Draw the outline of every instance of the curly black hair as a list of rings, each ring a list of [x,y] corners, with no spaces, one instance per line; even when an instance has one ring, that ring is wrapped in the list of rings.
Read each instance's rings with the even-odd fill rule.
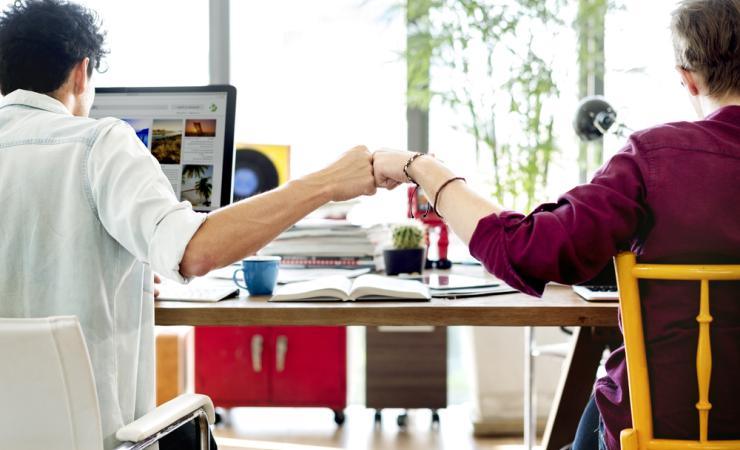
[[[74,65],[89,56],[88,76],[92,75],[93,68],[99,70],[101,61],[108,51],[104,48],[105,32],[101,30],[101,25],[97,13],[77,4],[62,0],[16,0],[14,4],[0,14],[0,91],[4,96],[18,88],[43,93],[51,93],[63,85]]]

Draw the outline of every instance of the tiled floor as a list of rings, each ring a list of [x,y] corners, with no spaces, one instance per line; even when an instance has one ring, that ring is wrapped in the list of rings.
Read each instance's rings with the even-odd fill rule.
[[[395,423],[400,410],[384,410],[382,424],[376,427],[374,423],[374,410],[354,406],[347,409],[345,425],[338,427],[333,423],[333,414],[329,409],[313,408],[237,408],[232,410],[227,423],[217,426],[215,434],[221,450],[333,450],[340,449],[363,450],[518,450],[523,448],[521,437],[485,438],[475,438],[472,434],[469,408],[460,405],[440,411],[441,421],[439,426],[432,426],[430,410],[411,411],[406,428],[402,429]]]

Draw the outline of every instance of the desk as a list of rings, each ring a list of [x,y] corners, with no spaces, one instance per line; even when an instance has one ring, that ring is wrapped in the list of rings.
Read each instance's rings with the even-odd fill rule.
[[[518,293],[460,299],[433,299],[429,302],[300,302],[270,303],[266,297],[241,297],[213,303],[178,302],[156,302],[155,317],[157,325],[297,325],[325,326],[351,325],[378,326],[382,325],[489,326],[574,326],[617,327],[616,303],[590,303],[582,300],[568,286],[548,285],[541,299]]]
[[[543,449],[556,450],[570,442],[574,436],[578,421],[588,399],[605,342],[600,337],[604,327],[612,329],[617,326],[617,303],[589,303],[577,296],[569,286],[548,285],[541,300],[519,293],[461,299],[433,299],[429,302],[337,302],[269,303],[265,297],[243,297],[212,303],[175,302],[157,302],[155,308],[156,325],[297,325],[354,325],[377,326],[381,325],[490,326],[579,326],[576,343],[566,361],[543,440]]]

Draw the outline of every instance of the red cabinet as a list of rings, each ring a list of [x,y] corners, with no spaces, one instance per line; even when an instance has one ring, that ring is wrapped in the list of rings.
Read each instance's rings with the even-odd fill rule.
[[[319,406],[328,407],[335,411],[338,423],[343,419],[341,412],[346,405],[346,327],[195,327],[195,391],[210,396],[216,406],[227,408],[241,406]]]

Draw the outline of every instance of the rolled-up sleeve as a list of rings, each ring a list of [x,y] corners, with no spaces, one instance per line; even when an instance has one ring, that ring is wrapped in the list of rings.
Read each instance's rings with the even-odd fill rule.
[[[577,187],[563,195],[556,203],[542,204],[528,215],[507,211],[480,219],[470,242],[470,252],[493,274],[515,288],[530,295],[540,296],[548,280],[569,284],[586,281],[596,275],[620,249],[629,248],[635,237],[646,232],[651,219],[646,204],[647,189],[646,185],[647,161],[637,155],[631,144],[617,154],[596,174],[591,182]]]
[[[150,264],[153,270],[166,277],[181,282],[188,281],[180,274],[179,265],[188,243],[205,219],[207,215],[193,211],[189,202],[178,202],[171,185],[154,158],[128,125],[119,121],[110,121],[111,125],[104,128],[91,147],[87,160],[87,178],[91,200],[101,222],[107,232],[140,261]]]

